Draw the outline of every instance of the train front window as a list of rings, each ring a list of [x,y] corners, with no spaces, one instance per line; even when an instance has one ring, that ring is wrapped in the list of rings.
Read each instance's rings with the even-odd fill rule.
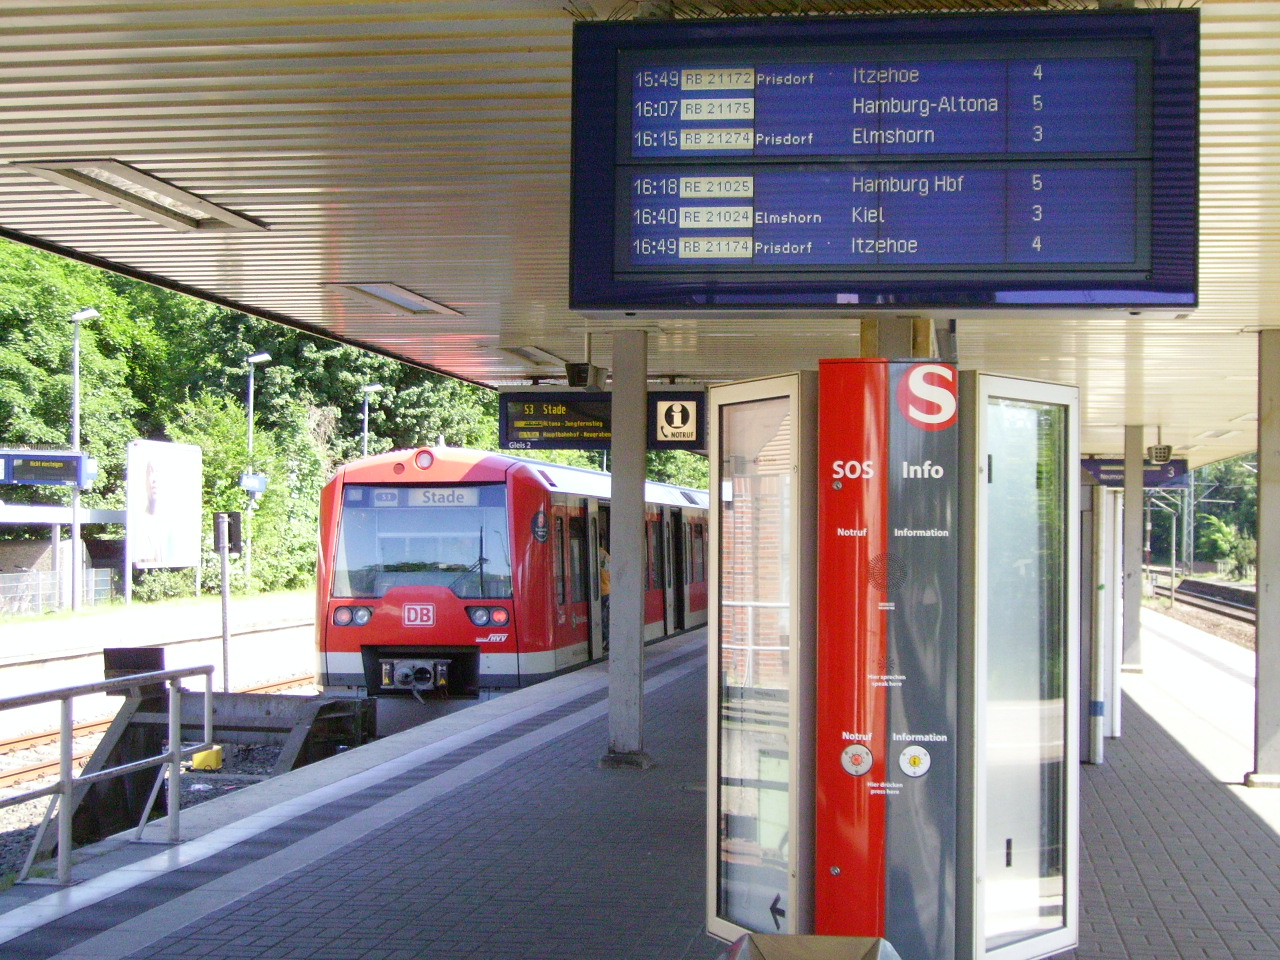
[[[508,598],[512,596],[511,560],[505,485],[447,487],[352,485],[344,487],[332,595],[339,597],[379,597],[398,586],[432,586],[448,588],[460,598]]]

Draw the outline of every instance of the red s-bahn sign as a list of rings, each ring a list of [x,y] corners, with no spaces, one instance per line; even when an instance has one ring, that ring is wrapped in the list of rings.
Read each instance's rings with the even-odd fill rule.
[[[899,410],[909,423],[921,429],[930,431],[945,430],[955,424],[958,410],[958,372],[952,365],[940,363],[919,363],[908,366],[900,375],[897,396]]]

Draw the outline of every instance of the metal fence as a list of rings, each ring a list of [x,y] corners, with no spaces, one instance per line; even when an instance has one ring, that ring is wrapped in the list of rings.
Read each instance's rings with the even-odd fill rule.
[[[51,571],[22,571],[24,572],[0,574],[0,616],[9,615],[39,614],[70,606],[70,587],[61,590],[58,573]],[[90,606],[105,603],[121,595],[120,571],[108,568],[96,568],[85,571],[83,605]]]
[[[140,840],[163,782],[168,778],[167,805],[167,841],[174,845],[180,840],[180,780],[182,760],[212,746],[213,715],[212,666],[200,666],[184,669],[152,672],[38,693],[0,699],[0,711],[59,701],[61,717],[59,740],[60,767],[57,782],[0,799],[0,808],[47,796],[50,800],[18,879],[24,880],[32,868],[49,824],[57,813],[57,882],[64,885],[70,882],[73,819],[76,806],[88,785],[138,771],[159,768],[135,834],[135,840]],[[75,775],[73,768],[74,701],[76,697],[100,693],[136,692],[143,688],[167,683],[168,739],[163,753],[86,774]],[[204,676],[202,741],[198,744],[185,746],[182,741],[181,704],[184,693],[180,683],[184,678]]]

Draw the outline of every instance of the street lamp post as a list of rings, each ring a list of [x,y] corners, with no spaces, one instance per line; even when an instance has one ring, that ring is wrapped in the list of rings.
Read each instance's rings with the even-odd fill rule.
[[[266,351],[252,354],[245,361],[248,367],[247,402],[247,447],[248,471],[251,475],[254,471],[253,449],[254,429],[254,393],[255,369],[257,364],[269,362],[272,358]],[[252,567],[251,548],[251,521],[257,494],[250,491],[248,507],[245,513],[243,525],[243,551],[246,589],[251,586],[251,571]]]
[[[369,399],[371,394],[383,389],[382,385],[376,383],[362,386],[363,402],[363,412],[362,417],[363,421],[362,434],[362,456],[368,456],[369,405]]]
[[[71,317],[73,324],[72,359],[71,438],[72,451],[79,454],[81,445],[80,430],[80,322],[98,318],[100,314],[91,306],[75,312]],[[78,478],[72,489],[71,556],[71,605],[73,611],[78,611],[82,605],[83,581],[80,512],[80,487]]]

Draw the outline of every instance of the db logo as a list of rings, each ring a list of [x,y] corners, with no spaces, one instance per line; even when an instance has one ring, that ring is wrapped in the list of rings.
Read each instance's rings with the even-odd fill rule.
[[[956,422],[958,406],[957,395],[956,370],[949,365],[924,363],[912,366],[900,381],[897,393],[897,400],[900,411],[912,424],[924,430],[935,431],[949,428]]]
[[[433,627],[435,623],[435,604],[423,603],[403,604],[403,625],[407,627]]]

